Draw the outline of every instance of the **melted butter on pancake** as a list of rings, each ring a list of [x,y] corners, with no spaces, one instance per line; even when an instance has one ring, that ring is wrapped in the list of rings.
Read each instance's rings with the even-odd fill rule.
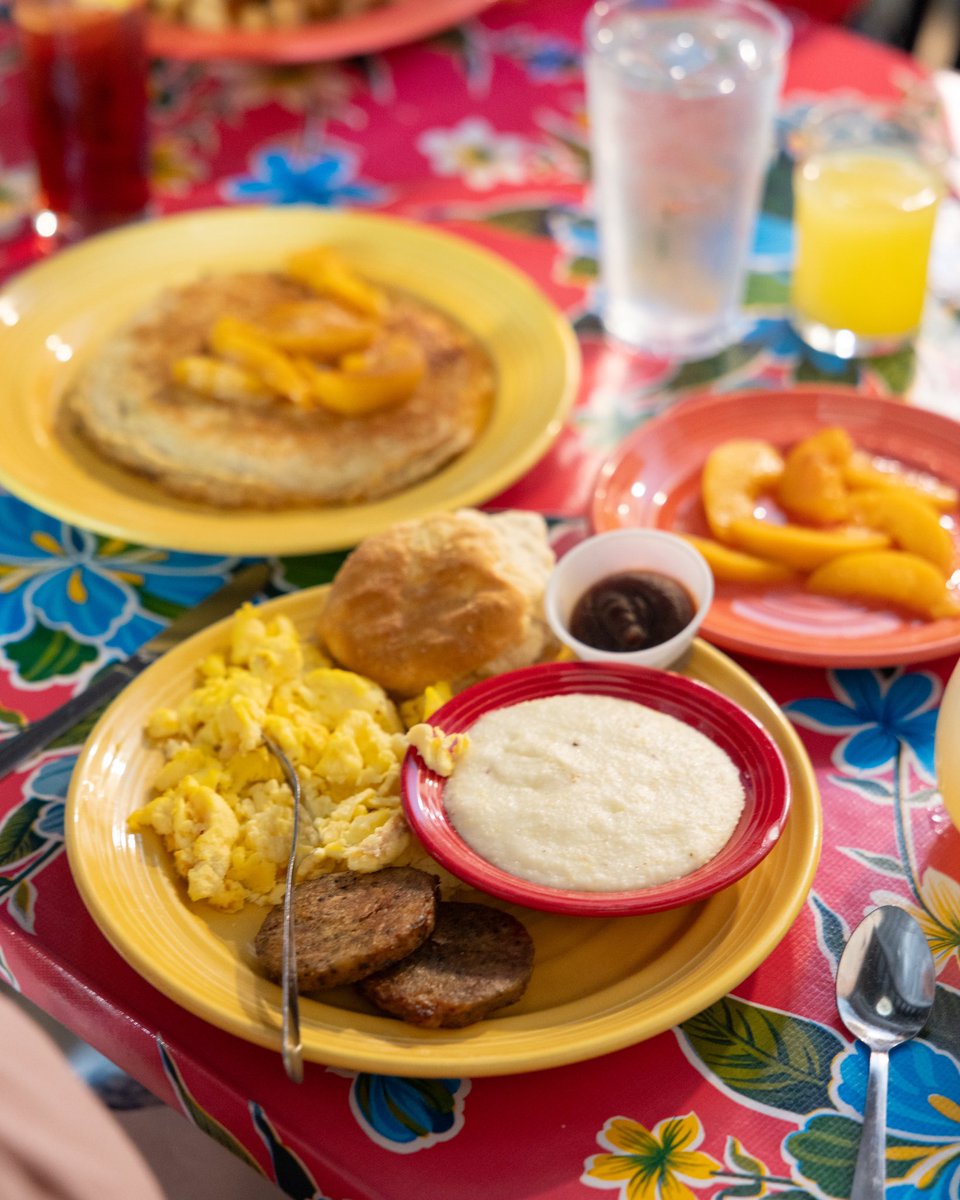
[[[382,324],[384,334],[409,336],[423,349],[427,365],[425,376],[412,395],[402,403],[358,417],[270,402],[227,402],[207,397],[172,380],[171,366],[177,359],[204,353],[209,327],[225,313],[255,323],[281,304],[310,297],[309,289],[281,273],[249,273],[210,276],[165,292],[106,343],[99,355],[84,368],[65,398],[67,414],[82,436],[107,458],[149,478],[174,495],[218,506],[266,508],[355,503],[383,498],[427,478],[471,446],[489,417],[494,387],[493,365],[481,344],[451,317],[407,293],[383,288],[389,302]]]

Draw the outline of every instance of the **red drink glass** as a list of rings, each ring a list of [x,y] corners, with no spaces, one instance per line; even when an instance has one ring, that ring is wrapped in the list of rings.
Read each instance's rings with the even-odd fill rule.
[[[17,0],[13,12],[20,34],[28,96],[28,121],[37,162],[42,204],[57,216],[61,234],[90,234],[143,215],[149,199],[149,162],[145,12],[141,0],[128,3],[116,0]]]

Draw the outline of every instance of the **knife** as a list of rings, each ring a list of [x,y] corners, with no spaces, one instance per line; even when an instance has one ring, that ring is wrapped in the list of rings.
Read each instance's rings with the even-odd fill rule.
[[[266,585],[270,576],[270,566],[264,562],[243,569],[222,588],[190,610],[186,611],[159,632],[130,657],[113,665],[94,680],[87,689],[28,727],[0,744],[0,779],[45,747],[58,736],[77,724],[83,716],[115,695],[153,662],[173,647],[215,621],[229,615]]]

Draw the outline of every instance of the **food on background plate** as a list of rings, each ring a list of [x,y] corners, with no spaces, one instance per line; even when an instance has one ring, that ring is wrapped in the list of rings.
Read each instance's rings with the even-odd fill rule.
[[[929,620],[960,615],[960,598],[949,583],[958,559],[953,535],[960,499],[955,488],[931,475],[867,453],[841,428],[829,425],[784,451],[756,439],[734,439],[718,444],[708,456],[701,476],[701,499],[713,539],[684,534],[706,557],[717,580],[746,584],[791,583],[800,576],[810,592],[893,605]]]
[[[622,891],[653,886],[679,878],[706,864],[729,840],[744,808],[745,794],[737,765],[719,745],[687,723],[642,704],[612,696],[572,693],[529,700],[485,712],[469,729],[470,744],[445,784],[443,804],[456,831],[484,859],[517,877],[551,887],[581,891]]]
[[[752,516],[760,495],[776,482],[783,470],[783,460],[778,450],[763,439],[729,439],[716,447],[709,455],[702,471],[701,490],[707,521],[714,536],[721,541],[728,539],[731,520],[738,518],[748,518]]]
[[[162,18],[197,29],[217,31],[233,28],[254,31],[276,28],[291,29],[318,22],[331,22],[360,15],[364,12],[390,5],[394,0],[149,0],[151,11]]]
[[[531,664],[558,649],[543,615],[543,592],[555,560],[543,518],[536,514],[514,511],[491,515],[466,509],[399,524],[365,539],[349,556],[334,579],[318,625],[322,640],[339,664],[379,682],[390,694],[412,697],[440,679],[461,687],[470,680]]]
[[[365,977],[358,986],[362,995],[381,1008],[411,1024],[428,1028],[459,1028],[477,1022],[495,1010],[520,1000],[530,980],[534,964],[534,944],[523,924],[511,914],[485,904],[442,900],[438,907],[436,924],[432,933],[416,951],[391,966]]]
[[[389,496],[429,477],[472,445],[489,418],[495,384],[492,362],[480,342],[455,319],[412,294],[372,283],[326,246],[298,252],[275,271],[212,274],[164,291],[109,339],[81,369],[65,398],[65,418],[105,459],[149,478],[169,494],[220,507],[261,509],[361,503]]]

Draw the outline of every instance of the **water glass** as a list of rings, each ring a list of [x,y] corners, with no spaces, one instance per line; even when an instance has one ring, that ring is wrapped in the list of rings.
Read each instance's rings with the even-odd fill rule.
[[[38,171],[42,212],[36,219],[38,231],[69,236],[90,234],[142,215],[149,201],[147,95],[148,61],[145,38],[146,15],[143,0],[14,0],[13,13],[20,39],[28,98],[27,115]]]
[[[827,104],[814,110],[799,135],[794,181],[796,250],[792,290],[793,323],[803,339],[814,348],[843,358],[891,353],[913,340],[921,322],[932,238],[939,201],[944,189],[945,148],[936,128],[906,108]]]
[[[675,358],[703,358],[736,340],[743,327],[742,302],[748,261],[765,178],[773,153],[776,109],[790,37],[790,24],[778,10],[760,0],[597,0],[585,22],[586,77],[595,205],[598,219],[603,322],[609,333],[631,346]]]

